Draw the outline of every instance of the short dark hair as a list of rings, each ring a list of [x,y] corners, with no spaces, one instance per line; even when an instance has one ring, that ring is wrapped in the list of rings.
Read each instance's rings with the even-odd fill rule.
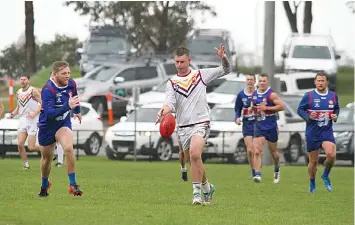
[[[186,47],[180,46],[182,47],[177,48],[174,53],[175,56],[182,56],[184,55],[189,56],[189,51],[190,53],[189,49],[186,48]]]
[[[252,76],[254,79],[255,81],[256,77],[255,74],[249,73],[250,74],[246,74],[246,76]]]
[[[322,76],[326,78],[327,82],[328,80],[328,74],[326,72],[322,71],[321,71],[317,73],[314,79],[315,80],[316,80],[318,76]]]
[[[26,77],[29,81],[30,77],[30,76],[26,74],[23,74],[19,77],[21,78],[22,77]]]
[[[67,67],[69,67],[69,63],[68,63],[65,61],[57,61],[53,63],[52,68],[52,72],[58,72],[64,68]]]
[[[266,77],[268,79],[269,78],[268,74],[264,73],[259,74],[259,77]]]

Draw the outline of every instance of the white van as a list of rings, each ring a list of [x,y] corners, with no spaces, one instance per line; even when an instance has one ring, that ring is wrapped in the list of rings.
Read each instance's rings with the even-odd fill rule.
[[[288,43],[282,56],[285,60],[284,65],[285,73],[292,75],[292,73],[297,72],[317,72],[322,71],[326,72],[329,76],[329,87],[331,90],[335,90],[336,84],[336,75],[338,70],[338,66],[336,60],[340,58],[340,56],[336,54],[334,44],[329,36],[303,35],[298,36],[293,36]]]

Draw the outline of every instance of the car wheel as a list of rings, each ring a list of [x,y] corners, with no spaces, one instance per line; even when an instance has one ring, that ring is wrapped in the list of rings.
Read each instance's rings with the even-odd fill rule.
[[[291,139],[288,147],[284,154],[285,158],[286,161],[290,163],[293,162],[297,162],[299,159],[301,155],[302,149],[302,145],[301,140],[297,137],[292,137]]]
[[[113,152],[111,148],[108,146],[107,145],[105,150],[106,154],[106,157],[107,155],[108,159],[113,160],[123,160],[125,158],[126,154],[122,153],[117,153]]]
[[[99,153],[101,146],[102,143],[101,138],[97,133],[93,133],[90,137],[86,142],[84,148],[84,152],[88,155],[97,155]]]
[[[98,114],[99,116],[103,116],[105,108],[104,105],[104,101],[100,98],[94,98],[95,99],[91,100],[91,103],[93,107]]]
[[[244,164],[248,162],[248,158],[247,153],[246,146],[244,142],[245,141],[240,141],[242,142],[239,142],[236,148],[234,153],[227,156],[228,162],[236,164]]]
[[[157,147],[157,157],[162,161],[167,161],[171,159],[173,152],[173,146],[171,141],[167,139],[162,139],[158,142]]]

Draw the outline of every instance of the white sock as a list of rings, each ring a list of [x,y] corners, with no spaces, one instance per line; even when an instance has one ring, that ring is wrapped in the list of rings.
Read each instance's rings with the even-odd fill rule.
[[[201,194],[201,183],[195,182],[192,183],[193,187],[193,192],[194,196],[196,194]]]
[[[27,160],[24,160],[23,163],[24,167],[29,167],[29,164]]]
[[[181,167],[181,172],[187,172],[187,170],[186,166],[184,167],[179,166]]]
[[[207,179],[204,183],[202,183],[201,187],[202,185],[202,189],[203,193],[209,193],[210,191],[210,185],[208,181]]]
[[[64,154],[62,146],[58,143],[57,144],[57,148],[58,162],[59,163],[63,164],[63,156]]]

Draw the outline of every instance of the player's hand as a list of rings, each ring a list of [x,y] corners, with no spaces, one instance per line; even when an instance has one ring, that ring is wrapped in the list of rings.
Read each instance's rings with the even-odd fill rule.
[[[70,95],[69,102],[69,106],[72,110],[73,109],[80,105],[80,100],[78,95],[73,97],[72,96],[70,93],[69,97]]]
[[[217,54],[220,58],[224,58],[225,56],[225,48],[221,43],[220,48],[219,50],[216,46],[215,49]]]
[[[157,119],[156,120],[155,125],[159,123],[160,122],[163,115],[164,109],[165,108],[161,108],[158,113],[157,115]]]
[[[267,111],[267,106],[262,104],[263,105],[257,105],[256,107],[258,111]]]
[[[313,111],[312,113],[311,111],[310,118],[311,119],[316,119],[317,113]]]
[[[237,125],[241,125],[241,119],[239,118],[238,117],[235,121],[235,122]]]
[[[35,118],[37,114],[34,112],[29,112],[26,117],[28,119],[34,119]]]
[[[74,114],[74,119],[78,119],[80,124],[81,124],[82,118],[82,117],[81,113],[77,114]]]
[[[331,114],[331,118],[333,121],[337,121],[337,115],[335,114]]]

